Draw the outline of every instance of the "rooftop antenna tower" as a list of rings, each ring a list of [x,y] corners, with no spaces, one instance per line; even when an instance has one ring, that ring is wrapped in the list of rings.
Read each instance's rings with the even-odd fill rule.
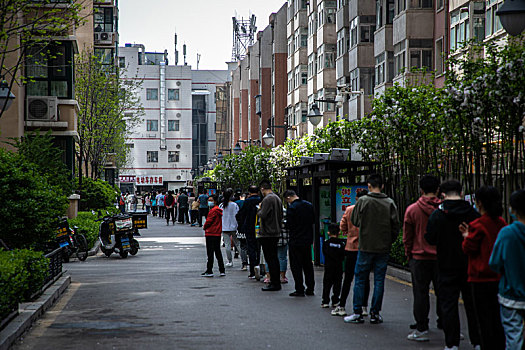
[[[197,70],[199,69],[199,65],[201,57],[201,54],[197,53]]]
[[[184,65],[187,65],[186,56],[186,44],[183,44],[183,53],[184,61]]]
[[[179,53],[177,49],[177,35],[175,32],[174,38],[175,54],[175,65],[178,65],[178,53]]]
[[[256,16],[252,14],[247,21],[242,18],[238,19],[237,16],[232,17],[233,25],[233,40],[232,57],[232,61],[239,61],[243,59],[246,55],[249,46],[253,45],[254,41],[255,34],[257,30],[256,23]]]

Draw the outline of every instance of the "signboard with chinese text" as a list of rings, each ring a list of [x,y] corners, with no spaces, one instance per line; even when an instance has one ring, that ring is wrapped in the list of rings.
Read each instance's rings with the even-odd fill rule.
[[[138,175],[135,182],[137,186],[162,186],[163,184],[163,176],[159,175]]]
[[[348,185],[341,185],[337,187],[336,196],[336,214],[337,222],[341,222],[340,221],[347,207],[356,204],[356,197],[357,193],[364,189],[369,188],[365,185],[356,185],[352,186]]]
[[[122,183],[134,183],[135,181],[135,175],[119,175],[119,182]]]

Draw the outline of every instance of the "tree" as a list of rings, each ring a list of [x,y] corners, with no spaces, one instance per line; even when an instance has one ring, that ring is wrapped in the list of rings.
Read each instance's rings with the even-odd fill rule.
[[[142,82],[137,80],[124,80],[120,78],[120,72],[118,67],[104,65],[92,52],[86,51],[76,59],[76,97],[79,104],[79,114],[78,127],[79,139],[77,157],[79,169],[79,185],[81,186],[81,175],[95,179],[99,178],[108,155],[112,154],[115,158],[118,166],[126,163],[128,152],[126,144],[126,139],[139,120],[139,116],[143,114],[143,108],[136,92],[139,88]],[[124,111],[135,111],[129,114]]]
[[[40,0],[36,1],[18,0],[0,0],[0,81],[5,80],[11,90],[15,84],[21,85],[32,80],[20,72],[27,60],[37,65],[44,65],[43,59],[53,59],[58,53],[52,52],[50,45],[57,40],[53,38],[66,36],[69,28],[80,25],[83,21],[80,15],[82,7],[81,1],[61,2],[54,0]],[[5,106],[0,106],[0,116],[1,118]]]

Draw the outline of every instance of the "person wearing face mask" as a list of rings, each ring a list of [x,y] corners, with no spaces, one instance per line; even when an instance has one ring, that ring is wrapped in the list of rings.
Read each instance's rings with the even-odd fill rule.
[[[207,200],[207,204],[209,211],[203,228],[205,233],[207,256],[207,268],[205,272],[200,275],[204,277],[214,277],[213,270],[214,254],[217,260],[221,277],[225,276],[225,269],[220,244],[221,246],[222,222],[223,210],[216,205],[218,201],[217,195],[210,195]]]
[[[263,251],[264,256],[268,265],[270,274],[270,283],[261,289],[264,291],[277,291],[281,290],[280,272],[280,268],[278,256],[278,241],[281,234],[283,218],[282,202],[280,198],[272,191],[270,182],[266,180],[261,182],[260,189],[264,197],[256,214],[260,220],[260,229],[258,238]]]

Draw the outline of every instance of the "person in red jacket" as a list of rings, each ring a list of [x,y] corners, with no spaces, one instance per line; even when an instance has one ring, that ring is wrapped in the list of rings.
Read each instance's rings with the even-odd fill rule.
[[[468,257],[468,281],[471,287],[475,311],[475,320],[480,330],[481,340],[481,350],[494,350],[505,349],[505,338],[500,316],[500,309],[498,299],[498,287],[500,275],[490,269],[488,264],[498,233],[507,224],[501,216],[503,211],[501,195],[497,189],[491,186],[483,186],[476,191],[475,196],[476,205],[482,216],[468,224],[462,223],[459,228],[463,235],[462,249]]]
[[[437,209],[441,202],[437,196],[440,183],[437,177],[430,175],[424,175],[420,181],[421,196],[417,201],[408,207],[405,213],[403,227],[403,241],[405,249],[405,253],[408,259],[412,277],[413,291],[413,314],[417,324],[409,326],[416,329],[407,336],[407,340],[418,341],[429,341],[428,333],[429,325],[429,319],[428,318],[430,305],[429,298],[429,287],[431,281],[436,291],[437,281],[437,264],[436,247],[428,243],[424,238],[429,217],[432,212]],[[440,315],[439,304],[436,309],[439,318]]]
[[[204,277],[214,277],[213,270],[214,254],[217,260],[221,277],[225,276],[225,268],[222,255],[221,248],[222,222],[222,211],[217,204],[218,200],[217,195],[212,195],[208,197],[208,202],[209,212],[207,216],[206,221],[203,227],[205,233],[207,256],[207,268],[205,272],[200,275]]]

